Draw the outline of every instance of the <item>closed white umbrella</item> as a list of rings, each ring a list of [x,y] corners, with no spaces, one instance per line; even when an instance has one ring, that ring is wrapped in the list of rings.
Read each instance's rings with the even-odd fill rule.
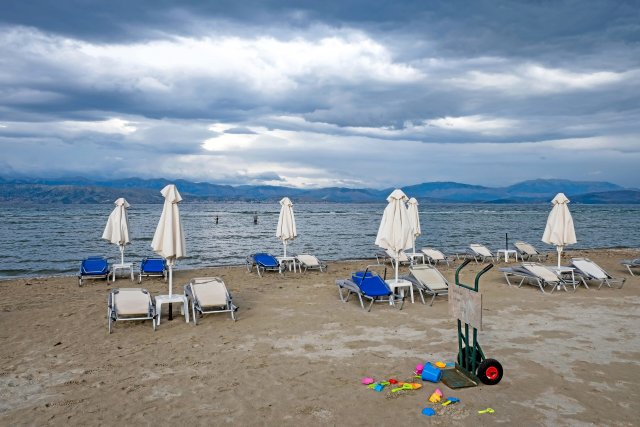
[[[570,200],[562,193],[558,193],[552,201],[553,207],[549,215],[544,233],[542,239],[543,242],[556,245],[558,256],[558,267],[560,267],[561,261],[561,253],[565,245],[575,244],[577,241],[572,217],[567,205]]]
[[[418,208],[419,202],[413,197],[408,200],[407,207],[410,222],[412,227],[412,241],[413,253],[415,256],[415,241],[418,236],[421,235],[421,231],[419,215]]]
[[[281,208],[276,233],[276,237],[283,241],[284,251],[284,257],[287,257],[287,243],[295,238],[297,234],[295,219],[293,209],[293,204],[288,197],[284,197],[280,202]]]
[[[407,197],[401,190],[396,189],[387,197],[388,204],[385,209],[375,242],[377,246],[390,251],[395,254],[395,279],[398,283],[399,254],[402,250],[410,248],[412,243],[412,235],[413,231],[406,206]]]
[[[108,220],[103,233],[102,238],[109,241],[110,243],[118,245],[121,253],[121,264],[124,264],[124,251],[125,245],[130,243],[129,232],[127,209],[130,207],[129,203],[123,198],[118,198],[114,203],[116,206],[109,216]]]
[[[179,212],[178,204],[182,199],[175,185],[170,184],[163,188],[161,192],[165,199],[162,213],[151,244],[152,249],[159,255],[166,259],[169,271],[169,295],[172,296],[172,269],[176,260],[186,256],[186,247],[184,234]]]

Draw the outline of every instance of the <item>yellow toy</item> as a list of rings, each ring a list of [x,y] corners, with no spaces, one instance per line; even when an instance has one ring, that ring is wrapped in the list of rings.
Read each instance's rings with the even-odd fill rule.
[[[440,402],[443,396],[443,394],[440,389],[436,389],[433,394],[429,397],[429,401],[432,403],[436,403]]]

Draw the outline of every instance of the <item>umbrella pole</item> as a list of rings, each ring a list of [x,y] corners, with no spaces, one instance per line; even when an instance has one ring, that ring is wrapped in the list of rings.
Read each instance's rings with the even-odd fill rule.
[[[563,248],[562,246],[557,246],[558,258],[558,267],[562,266],[561,265],[561,255]]]
[[[121,254],[121,265],[125,264],[124,263],[124,245],[119,245],[119,247]]]
[[[168,265],[169,269],[169,295],[171,298],[172,294],[172,275],[173,263],[169,263]],[[172,303],[169,303],[168,308],[169,311],[168,316],[168,320],[173,320],[172,313]]]
[[[284,251],[284,255],[285,259],[287,255],[286,248],[287,250],[287,245],[286,240],[283,240]]]
[[[396,256],[395,263],[395,280],[396,284],[398,283],[399,265],[399,251]]]

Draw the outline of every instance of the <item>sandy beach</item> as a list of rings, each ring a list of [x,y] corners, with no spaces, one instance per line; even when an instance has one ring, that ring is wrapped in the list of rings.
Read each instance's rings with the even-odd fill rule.
[[[195,276],[222,276],[240,309],[236,323],[226,314],[204,316],[197,326],[185,323],[176,306],[174,321],[166,321],[166,312],[156,333],[149,322],[118,322],[111,336],[107,334],[106,303],[110,287],[138,287],[122,276],[114,284],[94,280],[79,289],[75,276],[0,281],[0,425],[224,425],[398,425],[402,423],[441,425],[595,425],[636,426],[640,415],[640,277],[631,277],[618,260],[638,257],[638,250],[609,250],[567,251],[566,256],[587,256],[616,276],[628,278],[622,289],[602,287],[543,295],[535,286],[509,287],[496,266],[480,280],[484,309],[480,341],[487,356],[500,360],[506,373],[500,384],[453,391],[441,384],[424,383],[421,390],[391,393],[388,388],[379,394],[360,384],[360,378],[411,380],[415,365],[427,361],[453,361],[457,352],[455,321],[447,315],[447,301],[439,297],[432,306],[407,302],[402,310],[377,303],[369,314],[361,309],[355,299],[341,303],[334,281],[364,267],[367,261],[331,262],[327,273],[267,274],[261,278],[241,267],[224,267],[199,270],[177,270],[174,275],[175,290]],[[438,386],[446,395],[460,398],[462,402],[444,407],[428,403],[428,397]],[[161,279],[147,279],[141,284],[155,295],[167,294],[167,286]],[[467,283],[483,265],[471,265],[463,278]],[[454,268],[441,267],[442,273],[453,283]],[[430,405],[437,413],[428,419],[420,411]],[[494,408],[494,414],[477,414],[488,407]],[[547,264],[555,263],[555,254],[550,254]]]

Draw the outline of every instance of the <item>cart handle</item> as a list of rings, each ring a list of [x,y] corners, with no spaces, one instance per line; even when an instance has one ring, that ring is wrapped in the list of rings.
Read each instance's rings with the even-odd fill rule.
[[[495,266],[493,264],[489,264],[478,273],[475,278],[474,287],[472,287],[463,283],[459,281],[459,274],[461,270],[465,267],[471,262],[471,258],[467,258],[456,270],[455,275],[455,282],[457,286],[461,286],[468,289],[473,291],[478,292],[479,280],[481,276]]]

